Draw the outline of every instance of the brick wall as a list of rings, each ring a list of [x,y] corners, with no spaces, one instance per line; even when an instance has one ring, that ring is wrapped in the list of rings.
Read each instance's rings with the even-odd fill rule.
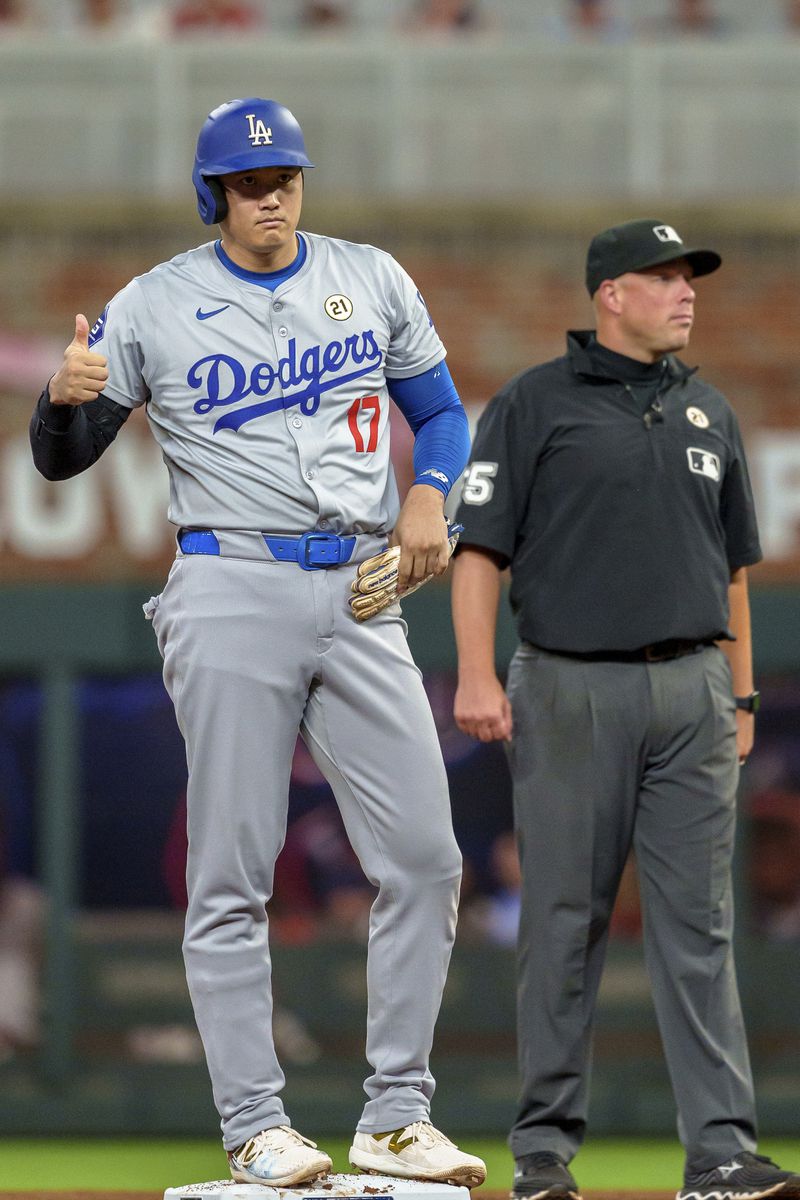
[[[418,283],[448,351],[449,365],[466,405],[478,409],[513,373],[563,352],[565,329],[591,327],[593,311],[582,281],[586,242],[596,229],[631,214],[603,214],[557,223],[515,222],[487,211],[449,228],[444,214],[438,214],[438,228],[415,229],[414,213],[406,213],[401,223],[385,219],[359,223],[355,217],[309,221],[307,227],[383,246],[395,254]],[[697,244],[710,244],[724,255],[723,269],[697,282],[697,324],[685,359],[728,396],[738,411],[747,444],[760,429],[800,430],[800,356],[797,345],[800,316],[796,280],[800,263],[800,236],[797,232],[741,233],[723,225],[724,237],[714,236],[714,222],[708,214],[694,226],[676,218],[677,227]],[[7,287],[0,292],[0,336],[38,337],[53,349],[53,370],[74,329],[74,312],[84,311],[91,322],[114,292],[135,274],[210,235],[195,220],[154,220],[140,213],[129,220],[107,209],[95,228],[85,214],[79,224],[69,212],[62,227],[51,223],[35,234],[8,227],[2,238]],[[25,430],[36,388],[2,387],[4,395],[0,435],[12,436]],[[766,579],[800,579],[800,528],[797,554],[784,564],[766,564],[758,569]]]

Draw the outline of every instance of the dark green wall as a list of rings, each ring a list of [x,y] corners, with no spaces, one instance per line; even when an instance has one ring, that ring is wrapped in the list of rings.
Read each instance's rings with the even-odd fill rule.
[[[47,669],[48,664],[71,664],[76,670],[121,671],[158,668],[159,661],[150,625],[143,617],[141,605],[161,585],[157,582],[121,585],[35,585],[12,587],[0,591],[0,673]],[[774,674],[800,671],[800,588],[791,587],[753,588],[752,597],[754,652],[757,673]],[[446,669],[455,665],[455,648],[449,612],[449,590],[447,584],[431,584],[404,601],[404,612],[409,625],[409,642],[422,670]],[[498,626],[498,665],[504,669],[516,642],[509,606],[503,601]]]

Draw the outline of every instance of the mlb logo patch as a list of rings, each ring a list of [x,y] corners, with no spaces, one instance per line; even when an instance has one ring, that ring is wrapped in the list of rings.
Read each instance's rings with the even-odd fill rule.
[[[653,232],[660,242],[676,242],[682,245],[682,240],[674,228],[668,225],[659,225],[653,227]]]
[[[718,482],[721,478],[721,465],[719,457],[712,452],[703,449],[689,447],[687,452],[689,467],[692,472],[699,474]]]

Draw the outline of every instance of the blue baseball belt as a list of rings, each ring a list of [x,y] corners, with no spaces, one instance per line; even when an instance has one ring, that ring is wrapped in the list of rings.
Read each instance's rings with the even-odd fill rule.
[[[295,563],[305,570],[318,570],[346,563],[351,557],[356,545],[356,535],[344,536],[331,533],[309,531],[298,537],[285,537],[262,534],[263,540],[275,560]],[[178,536],[178,543],[183,554],[220,555],[220,542],[212,530],[192,530],[180,529]]]

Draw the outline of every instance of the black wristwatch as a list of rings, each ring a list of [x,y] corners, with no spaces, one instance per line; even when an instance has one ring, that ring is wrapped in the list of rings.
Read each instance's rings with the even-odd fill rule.
[[[754,691],[748,695],[743,697],[735,697],[736,708],[754,714],[759,711],[761,698],[759,691]]]

